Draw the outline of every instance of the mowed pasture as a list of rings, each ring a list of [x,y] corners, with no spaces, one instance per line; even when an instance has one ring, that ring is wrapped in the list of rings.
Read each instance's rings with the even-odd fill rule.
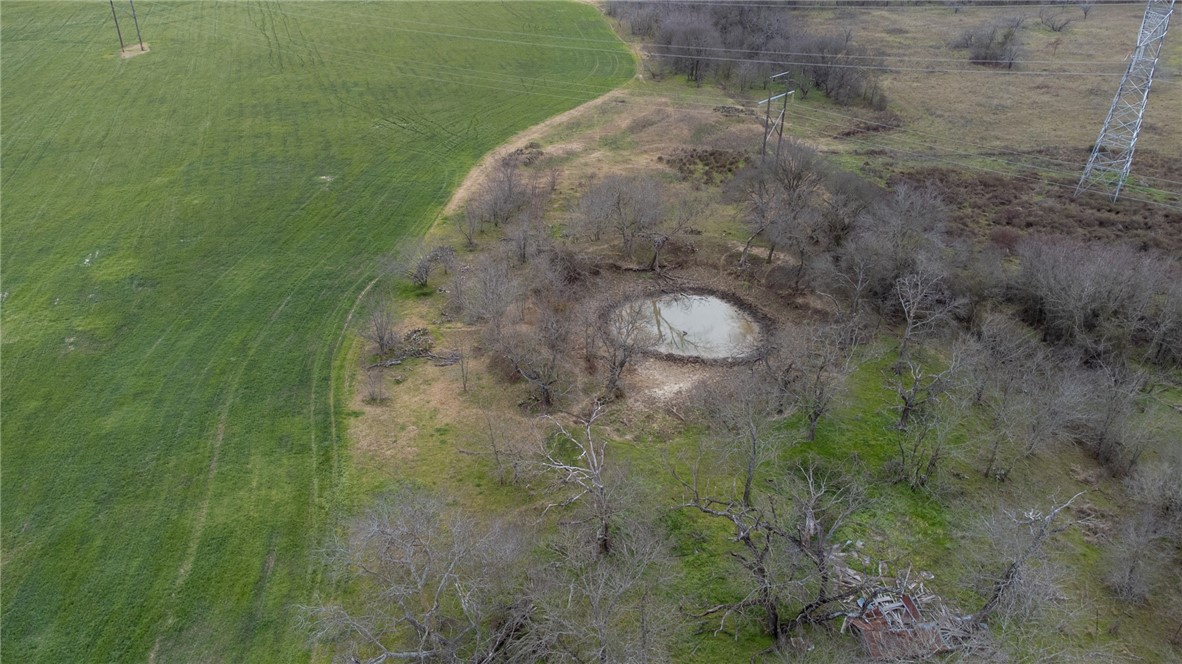
[[[376,257],[424,231],[466,171],[482,154],[531,124],[596,96],[633,76],[633,59],[592,6],[576,3],[181,3],[136,2],[149,54],[120,59],[109,6],[95,3],[4,3],[0,34],[2,70],[2,411],[3,661],[296,661],[308,658],[306,635],[296,625],[296,606],[330,591],[314,550],[353,492],[342,420],[349,314],[376,273]],[[595,40],[595,49],[568,48],[558,36]],[[121,16],[125,39],[134,34],[128,14]]]

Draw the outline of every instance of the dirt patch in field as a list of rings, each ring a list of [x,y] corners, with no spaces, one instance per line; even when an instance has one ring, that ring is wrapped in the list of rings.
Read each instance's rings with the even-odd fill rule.
[[[420,386],[424,378],[416,375],[414,384],[404,387],[397,384],[391,371],[385,375],[387,399],[380,402],[365,402],[362,389],[355,390],[352,406],[352,411],[362,413],[350,422],[349,431],[354,441],[354,451],[378,461],[387,461],[412,458],[417,450],[416,444],[419,428],[399,415],[408,404],[406,395]],[[364,375],[364,369],[359,374]]]
[[[150,52],[150,44],[144,42],[142,50],[138,44],[124,48],[119,54],[122,59],[129,59]]]

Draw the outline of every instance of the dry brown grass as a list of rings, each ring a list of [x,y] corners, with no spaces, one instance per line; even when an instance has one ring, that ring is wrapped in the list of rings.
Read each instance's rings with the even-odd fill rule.
[[[833,25],[851,25],[858,43],[890,53],[916,57],[957,59],[946,68],[961,68],[967,52],[950,48],[948,42],[965,30],[989,20],[1020,14],[1030,15],[1021,31],[1026,44],[1025,61],[1046,61],[1050,64],[1021,64],[1019,71],[1110,71],[1116,74],[1104,77],[905,72],[892,73],[884,79],[893,110],[903,116],[907,129],[927,133],[948,142],[1021,150],[1039,146],[1089,147],[1098,134],[1125,66],[1124,61],[1137,35],[1144,7],[1099,5],[1086,20],[1077,20],[1061,33],[1053,33],[1038,24],[1037,9],[1018,7],[971,7],[954,14],[948,9],[860,10],[832,16]],[[1182,116],[1182,39],[1166,39],[1149,104],[1140,149],[1182,156],[1182,127],[1175,120]],[[942,68],[939,63],[914,63]],[[892,65],[905,66],[904,61],[891,61]],[[1083,65],[1079,62],[1112,64]]]

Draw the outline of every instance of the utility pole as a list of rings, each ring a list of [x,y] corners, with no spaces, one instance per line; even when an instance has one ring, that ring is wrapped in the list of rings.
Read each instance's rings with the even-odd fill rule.
[[[145,51],[140,30],[138,25],[138,21],[134,7],[134,3],[133,0],[128,0],[131,8],[131,12],[136,31],[137,37],[140,47],[141,51]]]
[[[1113,202],[1117,199],[1128,177],[1145,110],[1156,65],[1174,7],[1175,0],[1148,0],[1136,44],[1129,56],[1129,65],[1114,98],[1108,114],[1075,191],[1075,197],[1087,190],[1098,190],[1110,195]]]
[[[125,47],[124,43],[122,39],[121,32],[119,25],[116,11],[113,2],[113,0],[109,0],[110,5],[112,13],[115,23],[116,30],[120,45],[120,50],[121,54],[124,51]]]
[[[761,164],[766,158],[768,140],[773,132],[777,132],[776,158],[779,158],[782,145],[784,122],[786,118],[787,98],[794,93],[794,89],[772,97],[773,90],[771,85],[768,85],[768,99],[758,103],[762,105],[766,104],[765,109],[765,129],[761,152]],[[782,107],[775,121],[770,118],[770,108],[774,100],[782,100]],[[783,72],[769,78],[769,82],[775,82],[782,77],[786,76],[789,72]],[[791,84],[790,78],[784,80],[786,88]]]

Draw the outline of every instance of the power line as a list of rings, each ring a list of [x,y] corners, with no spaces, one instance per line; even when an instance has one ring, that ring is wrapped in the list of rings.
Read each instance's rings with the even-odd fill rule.
[[[925,148],[947,152],[957,155],[972,158],[987,159],[994,162],[998,162],[1017,169],[1027,169],[1036,168],[1035,165],[1007,160],[996,156],[971,152],[967,152],[920,141],[916,139],[895,136],[898,140]],[[1136,188],[1141,190],[1148,194],[1162,194],[1170,196],[1182,196],[1182,192],[1155,188],[1137,184]],[[852,140],[883,149],[895,149],[884,141],[875,143],[844,136],[837,139],[843,141]],[[1077,171],[1048,168],[1038,168],[1038,170],[1067,177],[1071,179],[1075,178]],[[845,128],[845,125],[837,121],[814,117],[808,119],[824,126],[832,127]],[[805,113],[825,113],[816,109],[796,109]]]
[[[602,92],[605,88],[601,86],[593,86],[567,82],[558,82],[548,79],[526,78],[495,72],[483,71],[415,61],[397,60],[399,65],[421,73],[414,77],[442,82],[446,80],[429,74],[423,75],[422,71],[450,70],[449,76],[474,79],[483,82],[475,86],[481,88],[506,90],[500,86],[489,86],[482,84],[491,78],[499,78],[508,83],[516,83],[520,80],[530,80],[542,86],[550,86],[549,90],[541,91],[530,91],[531,94],[539,94],[550,97],[559,97],[573,100],[578,98],[553,94],[552,92],[557,86],[558,92]],[[826,113],[852,121],[906,131],[921,135],[923,134],[915,130],[900,128],[869,120],[838,114],[831,111],[816,110],[815,112]],[[1028,157],[1032,156],[1025,153],[980,145],[976,147]],[[330,48],[350,51],[373,58],[375,53],[331,45]],[[1067,165],[1069,162],[1036,155],[1035,158],[1051,161]],[[1146,176],[1150,179],[1176,184],[1182,184],[1176,181]],[[307,40],[302,41],[308,44],[316,44]],[[930,136],[937,139],[941,137]]]
[[[754,2],[746,0],[676,0],[675,4],[708,7],[762,8],[788,10],[821,10],[836,11],[856,10],[871,11],[894,10],[912,11],[935,10],[950,10],[954,7],[929,0],[914,2],[894,0],[848,0],[848,3],[840,0],[830,0],[774,2]],[[953,11],[966,11],[982,9],[1062,8],[1070,6],[1070,2],[1032,2],[1026,3],[1019,0],[1001,0],[994,2],[977,0],[971,4],[960,5]],[[1098,2],[1102,5],[1120,7],[1141,4],[1135,1]],[[635,4],[664,4],[665,0],[631,0]]]
[[[962,168],[981,171],[1012,178],[1039,183],[1064,189],[1074,192],[1074,186],[1045,179],[987,168],[979,165],[959,161],[936,155],[923,153],[852,137],[844,137],[840,140],[857,143],[872,149],[898,152],[922,159],[936,161],[958,166]],[[1125,196],[1126,199],[1182,212],[1182,206],[1140,198]],[[1179,197],[1182,193],[1162,190],[1148,189],[1149,192],[1157,192]],[[823,120],[818,121],[823,125],[840,126],[836,122]],[[959,153],[951,150],[955,154],[972,157],[979,156],[968,153]],[[935,148],[916,141],[909,141],[917,145]],[[1015,166],[1012,162],[997,160],[1008,165]]]
[[[905,72],[975,74],[1010,76],[1078,76],[1115,77],[1121,72],[1086,72],[1065,70],[1045,71],[1032,71],[989,69],[955,68],[897,67],[881,65],[869,65],[842,63],[824,63],[805,61],[788,61],[777,59],[773,60],[757,58],[737,58],[718,56],[700,56],[654,53],[640,50],[650,57],[664,57],[688,60],[766,64],[784,66],[801,66],[855,69],[894,72]],[[610,53],[614,55],[622,55],[618,50],[576,46],[567,44],[550,44],[533,41],[504,39],[389,26],[374,26],[393,31],[466,40],[529,46],[567,50]],[[354,24],[354,22],[330,18],[320,15],[305,13],[298,15],[279,10],[286,15],[298,17],[303,16],[333,22]]]
[[[850,137],[842,137],[843,141],[850,141],[873,148],[891,150],[913,155],[922,158],[940,161],[968,168],[1031,181],[1041,182],[1055,186],[1066,186],[1044,180],[984,168],[958,161],[951,160],[875,143]],[[502,85],[488,85],[451,81],[434,76],[417,74],[408,74],[402,71],[401,75],[413,78],[418,78],[441,83],[453,82],[466,88],[477,88],[495,90],[517,94],[523,93],[532,96],[541,96],[576,101],[586,101],[585,95],[591,91],[585,91],[584,96],[574,97],[568,95],[556,94],[546,91],[510,89]],[[358,66],[372,65],[376,53],[351,49],[344,49],[368,57],[355,59]],[[252,32],[243,31],[221,26],[222,30],[239,34],[249,38],[257,43],[265,43]],[[805,111],[832,115],[864,123],[861,119],[806,107]],[[1174,206],[1154,201],[1129,197],[1130,199],[1153,205],[1159,205],[1172,209],[1181,209]],[[468,69],[471,78],[481,78],[496,72],[480,72]],[[925,144],[913,139],[901,139],[914,144],[934,149],[944,149],[929,144]],[[1010,166],[1029,167],[1024,164],[1017,164],[999,159],[995,159]],[[412,63],[411,68],[430,68],[429,64],[423,62],[420,66]],[[832,121],[821,120],[822,124],[834,126],[844,126]],[[717,106],[721,104],[706,102],[696,102],[701,106]],[[964,156],[975,157],[982,156],[963,152],[951,151]],[[1171,195],[1178,195],[1174,192],[1143,188]],[[554,82],[544,79],[534,79],[543,81],[542,85],[553,85]],[[314,46],[318,43],[303,39],[302,43]],[[595,88],[599,91],[608,91],[610,87]],[[406,65],[409,61],[401,60],[394,61]],[[700,113],[708,113],[713,114],[713,110],[707,111],[703,109]],[[676,105],[672,108],[683,108],[684,104],[680,106]],[[620,55],[613,51],[612,55]],[[742,107],[752,111],[750,107]],[[330,48],[340,48],[335,45]],[[380,55],[384,59],[390,59]]]
[[[599,44],[620,44],[618,39],[598,39],[532,32],[510,31],[399,18],[393,18],[392,22],[427,26],[444,29],[472,31],[476,32],[559,40],[565,42],[579,42]],[[780,56],[811,57],[832,56],[832,54],[804,51],[771,51],[737,47],[720,47],[641,44],[641,46],[703,51],[742,53],[756,53],[762,56]],[[922,62],[965,62],[965,57],[921,57],[881,53],[879,54],[841,54],[841,57],[851,59],[886,59]],[[1021,64],[1085,65],[1124,65],[1124,61],[1118,60],[1110,61],[1088,60],[1075,61],[1065,60],[1022,60]],[[330,15],[363,17],[363,15],[351,12],[335,11]],[[317,16],[306,12],[284,13],[291,16]],[[1007,63],[1002,60],[978,60],[977,63]]]
[[[905,132],[929,138],[935,140],[945,140],[944,138],[912,129],[841,114],[832,111],[809,107],[810,112],[818,113],[892,130]],[[985,145],[963,140],[957,143],[971,146],[985,150],[1039,159],[1074,167],[1075,163],[1042,155],[1033,155],[1028,153]],[[1138,176],[1142,179],[1150,179],[1171,184],[1182,186],[1182,182],[1165,178],[1149,176]],[[1075,174],[1077,170],[1073,168],[1069,170],[1059,170],[1058,172]]]

